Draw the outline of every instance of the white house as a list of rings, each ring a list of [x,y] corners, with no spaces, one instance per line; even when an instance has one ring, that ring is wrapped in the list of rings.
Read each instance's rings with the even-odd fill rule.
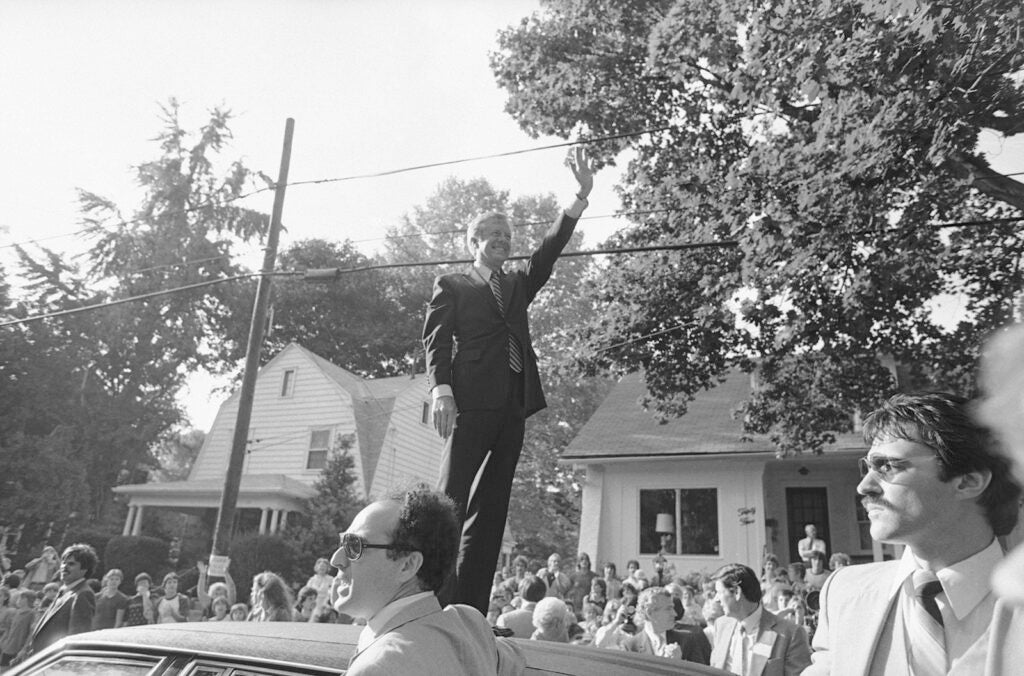
[[[259,510],[259,533],[277,532],[286,526],[288,513],[302,510],[302,501],[315,495],[313,485],[330,452],[348,435],[354,440],[351,448],[358,491],[367,501],[413,481],[435,482],[440,461],[442,447],[429,419],[429,396],[423,376],[401,376],[371,380],[358,377],[292,342],[261,369],[257,378],[250,428],[237,505],[239,510]],[[238,410],[239,393],[235,392],[222,404],[186,481],[118,486],[112,490],[128,499],[129,510],[123,534],[140,534],[144,509],[162,507],[190,513],[219,507]]]
[[[743,440],[742,423],[732,415],[751,392],[751,376],[737,371],[715,388],[698,394],[683,417],[661,424],[637,403],[646,390],[640,374],[623,377],[563,454],[562,461],[585,469],[579,548],[600,563],[612,561],[622,570],[629,559],[636,559],[647,572],[653,569],[652,560],[664,543],[667,557],[679,574],[713,570],[726,563],[740,562],[759,570],[764,552],[774,552],[784,564],[797,559],[796,546],[806,523],[815,523],[831,554],[844,551],[857,560],[880,559],[894,552],[873,543],[855,488],[860,479],[856,459],[867,453],[859,433],[843,435],[821,455],[804,454],[779,460],[766,437]]]

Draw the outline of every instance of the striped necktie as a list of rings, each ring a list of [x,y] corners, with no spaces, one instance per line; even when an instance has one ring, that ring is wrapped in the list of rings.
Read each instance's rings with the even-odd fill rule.
[[[941,583],[932,571],[916,570],[912,578],[915,593],[910,615],[907,619],[907,632],[912,655],[912,660],[914,673],[919,676],[942,675],[947,673],[947,659],[942,616],[935,597],[943,591]]]
[[[523,362],[521,346],[513,334],[509,333],[509,358],[510,368],[516,373],[521,373],[523,369]],[[500,271],[493,271],[489,279],[489,284],[502,316],[506,315],[502,296],[501,283],[501,275]]]

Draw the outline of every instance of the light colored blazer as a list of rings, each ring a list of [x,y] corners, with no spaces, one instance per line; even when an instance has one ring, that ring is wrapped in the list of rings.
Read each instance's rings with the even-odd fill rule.
[[[788,620],[782,619],[762,608],[762,614],[752,656],[745,676],[794,676],[801,673],[811,662],[809,643],[805,629]],[[735,618],[722,617],[715,621],[715,636],[710,666],[722,669],[728,656],[733,634],[738,628],[740,623]]]
[[[893,578],[900,564],[899,560],[879,563],[849,566],[838,571],[829,578],[821,592],[818,625],[813,642],[812,666],[803,672],[805,676],[822,676],[829,674],[857,676],[870,674],[875,651],[883,635],[888,616],[896,601],[900,586],[893,584]],[[1016,673],[1024,663],[1024,609],[1011,606],[1002,601],[997,601],[987,634],[971,650],[985,650],[983,674],[972,673],[968,676],[1001,676]],[[890,654],[903,655],[905,648],[900,632],[893,632]],[[949,676],[964,672],[953,670]]]
[[[375,639],[363,650],[354,655],[346,672],[346,676],[389,676],[395,674],[433,674],[477,676],[495,674],[510,675],[523,674],[526,664],[513,642],[495,638],[487,621],[475,608],[462,605],[447,606],[443,611],[434,595],[409,605],[389,621]]]

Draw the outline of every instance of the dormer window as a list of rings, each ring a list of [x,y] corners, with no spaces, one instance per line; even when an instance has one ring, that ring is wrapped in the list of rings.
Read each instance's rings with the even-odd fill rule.
[[[290,397],[293,393],[295,377],[295,369],[288,369],[283,372],[281,384],[280,397]]]

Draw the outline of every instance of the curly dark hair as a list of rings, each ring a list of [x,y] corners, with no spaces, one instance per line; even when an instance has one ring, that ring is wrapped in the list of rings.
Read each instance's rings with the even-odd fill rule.
[[[392,494],[388,499],[401,504],[401,509],[397,525],[391,539],[395,547],[386,554],[393,559],[411,551],[421,552],[424,561],[416,574],[422,590],[438,593],[448,576],[453,573],[457,556],[461,531],[454,502],[443,493],[431,489],[423,483],[406,492]]]
[[[865,419],[863,429],[865,442],[869,445],[880,439],[900,439],[926,445],[934,451],[940,464],[939,478],[943,483],[973,471],[990,471],[991,477],[989,485],[978,499],[978,504],[984,511],[986,518],[996,535],[1006,535],[1015,528],[1018,518],[1022,489],[1013,478],[1008,461],[995,450],[993,440],[988,432],[974,422],[967,399],[953,394],[938,392],[927,392],[915,394],[898,394],[891,397]]]
[[[83,569],[85,574],[84,577],[88,579],[94,577],[98,567],[99,562],[97,553],[91,545],[83,543],[77,543],[69,546],[62,552],[61,559],[70,558],[78,563]]]

